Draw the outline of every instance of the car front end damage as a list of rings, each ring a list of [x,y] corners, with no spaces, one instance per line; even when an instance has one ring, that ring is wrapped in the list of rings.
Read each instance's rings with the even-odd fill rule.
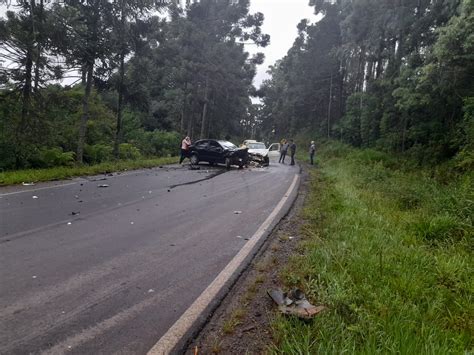
[[[246,148],[240,148],[242,149],[230,150],[229,150],[225,152],[225,156],[226,160],[229,159],[230,166],[231,165],[236,165],[240,167],[242,167],[247,164],[248,158],[249,158],[248,149]]]
[[[268,154],[264,154],[253,152],[249,152],[248,155],[248,165],[256,167],[264,167],[269,166],[269,159]]]

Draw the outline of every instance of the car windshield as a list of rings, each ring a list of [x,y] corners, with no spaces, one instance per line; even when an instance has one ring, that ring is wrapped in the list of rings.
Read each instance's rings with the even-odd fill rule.
[[[233,149],[237,148],[233,143],[226,141],[219,141],[220,144],[225,148],[229,148]]]
[[[248,146],[249,149],[266,149],[265,144],[263,143],[249,143]]]

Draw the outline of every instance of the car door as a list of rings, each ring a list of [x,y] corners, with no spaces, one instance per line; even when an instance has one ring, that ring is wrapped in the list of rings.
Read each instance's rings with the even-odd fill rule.
[[[199,161],[208,161],[209,156],[208,151],[209,140],[201,140],[195,143],[195,149],[198,155]]]
[[[269,146],[268,151],[268,156],[271,157],[279,157],[280,153],[280,143],[273,143]]]
[[[209,159],[208,161],[214,163],[223,163],[224,161],[223,154],[224,150],[220,144],[216,141],[210,140],[208,149]]]

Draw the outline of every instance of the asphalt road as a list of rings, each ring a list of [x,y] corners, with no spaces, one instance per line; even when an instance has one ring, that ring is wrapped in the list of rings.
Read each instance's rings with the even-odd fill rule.
[[[5,187],[0,190],[0,354],[50,353],[91,354],[124,353],[145,354],[180,316],[239,251],[281,200],[297,172],[297,168],[275,163],[268,168],[227,171],[201,164],[201,170],[193,171],[178,166],[143,170],[110,176],[98,176],[32,186]]]

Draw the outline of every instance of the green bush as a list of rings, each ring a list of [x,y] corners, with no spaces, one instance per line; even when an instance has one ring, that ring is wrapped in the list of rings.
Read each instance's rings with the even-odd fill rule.
[[[29,160],[31,167],[36,168],[48,168],[56,166],[73,166],[75,156],[74,152],[63,152],[63,148],[56,147],[54,148],[40,148],[33,154]]]
[[[113,147],[108,145],[100,144],[96,144],[94,145],[85,145],[84,150],[84,162],[91,164],[96,164],[111,160],[113,159]]]
[[[133,146],[132,144],[128,143],[121,143],[119,147],[119,155],[120,159],[132,160],[136,160],[140,158],[141,156],[139,149]]]
[[[15,151],[13,145],[6,143],[0,143],[0,169],[2,170],[6,170],[14,168],[16,164]]]
[[[147,132],[141,129],[139,129],[130,134],[128,139],[134,146],[138,148],[143,155],[148,156],[173,156],[178,155],[180,146],[180,137],[178,133],[174,132],[168,132],[156,130],[152,132]]]

